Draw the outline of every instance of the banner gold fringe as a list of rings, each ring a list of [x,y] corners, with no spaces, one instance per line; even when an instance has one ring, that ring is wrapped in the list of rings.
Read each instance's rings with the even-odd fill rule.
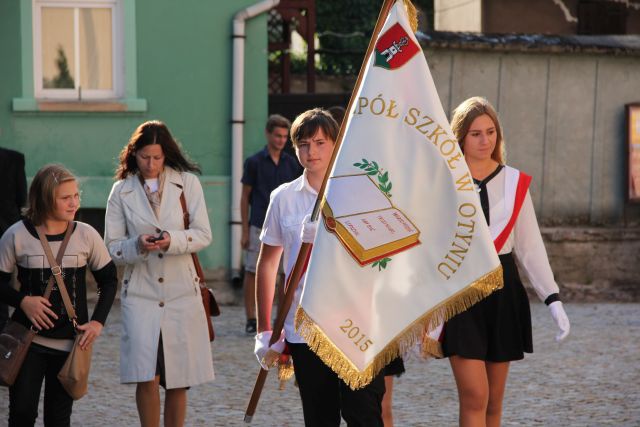
[[[421,351],[420,353],[423,358],[443,358],[443,352],[441,344],[438,340],[433,339],[425,333],[423,335],[423,339],[421,345]]]
[[[456,294],[432,309],[416,320],[393,339],[374,359],[363,371],[359,371],[344,354],[341,350],[337,348],[302,307],[298,307],[295,317],[295,329],[306,341],[309,346],[321,359],[328,366],[353,390],[361,388],[370,383],[376,374],[391,361],[404,353],[418,342],[422,344],[422,353],[442,357],[442,353],[439,343],[427,337],[428,332],[434,330],[437,326],[467,309],[503,286],[503,278],[502,267],[499,266]]]
[[[280,382],[279,387],[280,390],[284,390],[286,382],[291,379],[294,375],[293,363],[291,357],[287,355],[288,356],[281,357],[278,363],[278,378]]]
[[[410,0],[404,0],[404,4],[409,20],[411,28],[414,34],[415,33],[416,33],[418,29],[418,20],[417,11],[415,7],[411,2]]]

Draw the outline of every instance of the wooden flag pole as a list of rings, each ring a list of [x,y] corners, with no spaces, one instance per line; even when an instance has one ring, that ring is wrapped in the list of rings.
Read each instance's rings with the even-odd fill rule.
[[[360,88],[366,66],[372,53],[379,34],[393,4],[397,0],[385,0],[380,12],[351,96],[348,105],[345,116],[341,124],[338,136],[334,146],[333,152],[312,212],[311,220],[315,221],[318,219],[327,183],[343,138],[347,119],[352,109],[355,98]],[[287,280],[284,299],[281,303],[273,329],[272,336],[269,343],[270,346],[279,340],[284,323],[293,301],[294,295],[303,272],[304,267],[309,256],[312,244],[303,242],[299,252],[293,269]],[[261,368],[256,379],[252,393],[245,412],[244,421],[250,423],[255,412],[268,372],[267,370]]]

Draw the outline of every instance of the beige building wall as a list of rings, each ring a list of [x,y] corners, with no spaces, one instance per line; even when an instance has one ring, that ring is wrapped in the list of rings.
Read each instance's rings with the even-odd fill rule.
[[[482,0],[435,0],[434,5],[434,25],[436,31],[451,31],[482,32]]]
[[[483,33],[528,33],[551,34],[577,34],[577,0],[538,0],[533,2],[529,0],[492,0],[483,2]]]
[[[441,31],[475,32],[490,33],[524,33],[547,34],[578,34],[579,0],[434,0],[434,25],[436,30]],[[623,3],[627,5],[626,34],[640,34],[640,2],[636,1],[616,0],[608,0],[612,3]]]
[[[503,125],[507,151],[507,162],[533,176],[531,192],[539,219],[545,224],[638,224],[640,205],[627,204],[625,103],[640,102],[640,57],[583,53],[539,53],[480,51],[423,46],[443,107],[448,114],[461,102],[471,96],[484,96],[497,108]]]

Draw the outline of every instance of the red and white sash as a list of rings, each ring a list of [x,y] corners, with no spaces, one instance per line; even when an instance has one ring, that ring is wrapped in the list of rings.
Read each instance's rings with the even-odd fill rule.
[[[505,166],[505,185],[504,198],[502,201],[502,206],[497,206],[497,216],[492,210],[492,215],[490,227],[490,232],[493,239],[496,250],[498,254],[506,242],[514,226],[526,196],[532,177],[516,169],[509,166]]]
[[[506,242],[514,226],[526,196],[532,177],[514,168],[505,165],[505,186],[504,197],[502,201],[497,203],[491,211],[491,223],[489,227],[491,236],[494,240],[495,250],[498,254]],[[442,351],[440,346],[444,338],[444,322],[435,329],[423,337],[423,348],[427,348],[431,347],[435,350],[423,352],[425,356],[429,356],[442,357]]]

